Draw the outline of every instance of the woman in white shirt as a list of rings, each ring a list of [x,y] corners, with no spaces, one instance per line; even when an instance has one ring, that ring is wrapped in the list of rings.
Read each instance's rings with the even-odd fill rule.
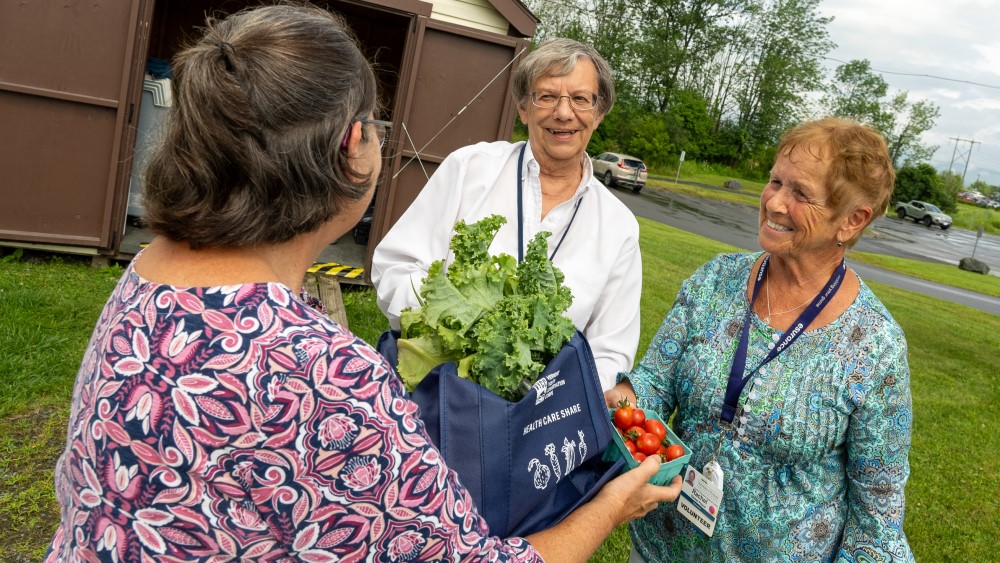
[[[552,233],[548,240],[553,263],[565,274],[565,284],[573,292],[573,304],[566,313],[590,343],[603,388],[613,387],[617,373],[631,370],[638,344],[641,285],[641,258],[638,246],[638,224],[631,212],[593,176],[591,162],[585,151],[592,134],[614,103],[614,84],[609,65],[594,48],[568,39],[553,39],[533,50],[515,72],[513,93],[521,120],[528,126],[529,141],[517,143],[501,141],[461,147],[446,158],[411,205],[376,248],[371,271],[380,307],[397,330],[401,309],[418,306],[417,290],[433,261],[447,257],[450,263],[449,244],[457,221],[473,222],[497,213],[508,218],[491,245],[491,253],[523,254],[525,245],[539,230]]]

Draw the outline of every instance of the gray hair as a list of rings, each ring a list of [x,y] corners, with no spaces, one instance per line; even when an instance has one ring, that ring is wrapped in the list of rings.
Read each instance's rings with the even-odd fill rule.
[[[209,18],[202,37],[176,55],[173,62],[174,103],[163,137],[151,156],[146,170],[145,217],[151,230],[172,240],[186,242],[192,247],[246,247],[283,242],[316,229],[336,215],[348,203],[361,199],[371,190],[372,176],[352,169],[341,142],[355,118],[379,111],[375,75],[342,18],[316,7],[281,5],[246,10],[220,21]]]
[[[544,42],[533,51],[529,53],[515,71],[513,79],[513,97],[519,108],[525,108],[531,94],[531,88],[538,79],[548,76],[565,76],[574,70],[578,61],[582,59],[588,59],[593,63],[597,71],[598,85],[598,94],[597,111],[602,115],[606,115],[614,106],[615,90],[612,70],[605,59],[592,47],[570,39],[556,38]]]

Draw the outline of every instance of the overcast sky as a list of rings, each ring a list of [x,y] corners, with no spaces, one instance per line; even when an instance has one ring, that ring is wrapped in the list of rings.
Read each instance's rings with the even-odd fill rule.
[[[960,175],[965,165],[964,155],[970,156],[965,178],[966,185],[980,179],[992,185],[1000,185],[1000,0],[879,0],[822,0],[818,10],[824,15],[835,17],[828,27],[832,41],[838,46],[826,56],[845,62],[854,59],[867,59],[889,84],[890,92],[909,91],[909,100],[928,99],[939,106],[940,114],[933,129],[923,135],[924,143],[939,146],[930,163],[940,170],[952,169]],[[922,76],[891,75],[887,71],[948,78],[962,82],[950,81]],[[841,63],[827,60],[827,64],[831,70]]]

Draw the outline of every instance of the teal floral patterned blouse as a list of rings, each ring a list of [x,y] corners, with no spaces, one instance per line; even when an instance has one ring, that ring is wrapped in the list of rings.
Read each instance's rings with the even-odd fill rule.
[[[675,504],[667,503],[629,526],[633,545],[646,561],[913,561],[903,529],[905,484],[907,479],[912,417],[906,342],[900,327],[863,281],[857,299],[838,319],[824,327],[806,332],[756,376],[754,399],[748,400],[749,384],[740,399],[747,417],[742,436],[720,429],[719,418],[729,372],[749,302],[745,291],[752,266],[761,253],[720,255],[700,268],[684,285],[640,364],[631,372],[618,375],[632,380],[640,407],[654,410],[666,419],[676,408],[673,429],[692,450],[691,464],[700,470],[722,441],[718,460],[725,473],[723,504],[713,538],[706,537],[678,513]],[[753,315],[747,362],[749,370],[765,357],[776,331]]]

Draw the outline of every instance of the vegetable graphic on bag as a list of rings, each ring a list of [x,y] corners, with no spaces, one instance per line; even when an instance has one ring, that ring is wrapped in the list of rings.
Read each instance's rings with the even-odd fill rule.
[[[523,262],[507,255],[490,256],[488,249],[505,218],[493,215],[474,224],[458,223],[451,245],[456,260],[445,269],[443,261],[433,263],[420,291],[422,307],[401,313],[402,338],[391,330],[383,334],[377,348],[400,373],[429,435],[467,490],[495,536],[527,535],[553,525],[592,496],[624,467],[625,461],[608,462],[601,457],[613,437],[592,353],[586,339],[564,315],[572,300],[569,289],[562,285],[563,276],[547,257],[546,233],[540,233],[530,242]]]

